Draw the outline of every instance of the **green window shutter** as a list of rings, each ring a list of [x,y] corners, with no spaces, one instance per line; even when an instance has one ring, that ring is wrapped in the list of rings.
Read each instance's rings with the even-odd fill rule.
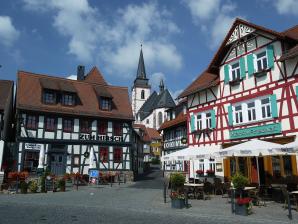
[[[253,54],[249,54],[248,56],[247,54],[247,61],[248,71],[248,75],[249,77],[253,75],[255,71],[254,66],[254,56]]]
[[[229,105],[228,108],[228,120],[229,126],[232,126],[233,124],[233,110],[232,105]]]
[[[229,77],[230,67],[228,64],[224,66],[224,83],[227,84],[229,83]]]
[[[195,130],[195,116],[193,115],[191,115],[190,124],[191,128],[191,132],[194,132]]]
[[[245,65],[245,61],[244,57],[241,57],[239,61],[240,65],[240,72],[241,78],[245,79],[246,75]]]
[[[277,104],[276,96],[277,95],[273,94],[271,95],[270,96],[271,107],[272,115],[273,118],[277,118],[278,117]]]
[[[216,125],[215,110],[212,110],[210,111],[211,115],[211,127],[213,130],[216,126]]]
[[[296,92],[297,102],[298,100],[298,86],[296,86]]]
[[[269,68],[273,68],[274,66],[274,56],[273,45],[268,45],[267,48],[267,54],[268,66]]]

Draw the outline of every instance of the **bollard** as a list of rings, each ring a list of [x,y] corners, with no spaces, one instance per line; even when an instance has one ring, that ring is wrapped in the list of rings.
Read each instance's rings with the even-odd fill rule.
[[[235,207],[234,202],[235,192],[233,188],[231,191],[231,209],[232,213],[235,213],[235,210],[234,205]]]
[[[289,219],[292,219],[292,213],[291,208],[291,204],[289,196],[289,192],[287,195],[288,208],[288,212],[289,214],[288,215]]]
[[[166,203],[166,189],[167,187],[165,181],[164,183],[163,195],[164,197],[164,203]]]

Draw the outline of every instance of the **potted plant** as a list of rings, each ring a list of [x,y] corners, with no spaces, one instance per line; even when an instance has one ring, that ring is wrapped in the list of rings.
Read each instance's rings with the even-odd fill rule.
[[[30,191],[30,192],[35,193],[37,192],[38,188],[38,184],[36,180],[33,180],[29,182],[28,187]]]
[[[170,197],[171,197],[171,207],[174,208],[184,208],[185,206],[185,196],[183,190],[185,179],[184,175],[180,173],[173,173],[172,175],[171,173],[170,179],[172,190]]]
[[[196,174],[200,177],[204,176],[204,171],[202,170],[196,170]]]
[[[240,215],[246,216],[252,213],[252,199],[247,197],[245,198],[237,198],[235,206],[235,214]]]
[[[242,193],[245,187],[249,183],[248,178],[244,176],[240,173],[236,173],[232,178],[232,185],[238,195],[238,198],[236,199],[235,208],[235,214],[244,215],[248,215],[251,211],[251,209],[252,203],[250,198],[242,198]]]
[[[246,185],[248,185],[249,182],[247,177],[243,176],[241,173],[237,173],[233,176],[232,177],[232,183],[234,188],[238,190],[243,190]]]
[[[210,176],[214,176],[215,175],[215,171],[211,169],[207,169],[209,170],[206,170],[207,175]]]
[[[21,193],[24,194],[26,194],[28,189],[28,185],[25,181],[21,181],[20,184]]]

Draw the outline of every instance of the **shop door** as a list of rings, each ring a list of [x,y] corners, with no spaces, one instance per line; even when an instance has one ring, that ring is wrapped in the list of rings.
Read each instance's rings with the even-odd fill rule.
[[[64,154],[60,153],[52,153],[50,157],[51,161],[50,165],[51,167],[51,173],[52,173],[59,176],[60,175],[64,175],[66,171],[66,156]]]
[[[251,183],[258,183],[258,173],[257,166],[257,162],[255,157],[251,158]]]

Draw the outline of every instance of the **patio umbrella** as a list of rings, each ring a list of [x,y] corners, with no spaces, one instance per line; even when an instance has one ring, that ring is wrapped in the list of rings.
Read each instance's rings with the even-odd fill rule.
[[[256,157],[256,162],[257,170],[258,182],[260,186],[259,168],[259,165],[257,157],[261,156],[272,155],[280,155],[284,154],[283,150],[283,145],[278,144],[260,140],[256,139],[249,141],[232,146],[219,151],[215,153],[216,156],[221,157]]]
[[[90,146],[90,150],[89,161],[89,169],[95,169],[96,167],[96,160],[94,154],[94,150],[93,146]]]
[[[297,139],[293,142],[291,142],[287,144],[283,145],[283,148],[284,146],[287,150],[288,151],[291,153],[296,153],[294,152],[298,153],[298,137],[295,138]],[[285,148],[284,150],[286,151]]]
[[[161,161],[165,162],[168,161],[177,161],[175,160],[182,161],[192,161],[192,166],[193,174],[194,176],[194,161],[201,159],[204,159],[215,158],[214,153],[220,149],[220,146],[218,145],[213,145],[211,146],[206,146],[190,147],[180,150],[170,154],[164,155],[161,159]]]

